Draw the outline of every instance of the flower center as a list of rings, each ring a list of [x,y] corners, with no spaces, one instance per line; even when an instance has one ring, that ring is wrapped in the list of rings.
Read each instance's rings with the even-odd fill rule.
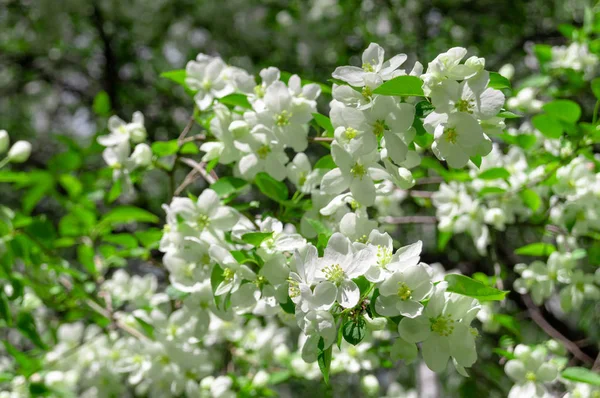
[[[453,333],[454,327],[454,320],[447,316],[442,315],[436,318],[431,321],[431,330],[441,336],[448,336]]]
[[[365,243],[365,245],[368,241],[368,237],[367,235],[363,235],[356,239],[356,242],[363,243]]]
[[[197,217],[196,222],[197,224],[200,229],[203,229],[210,225],[210,220],[208,216],[204,214],[201,214]]]
[[[263,145],[257,150],[257,154],[259,157],[259,158],[264,160],[271,151],[271,148],[267,145]]]
[[[306,182],[307,178],[307,173],[305,172],[300,172],[298,180],[298,184],[299,186],[303,186]]]
[[[341,282],[345,279],[345,275],[344,271],[339,264],[334,264],[330,266],[324,267],[323,271],[327,279],[328,280],[333,283],[337,285],[341,284]]]
[[[223,277],[225,281],[229,281],[233,279],[234,277],[235,272],[231,269],[230,268],[226,268],[223,272]]]
[[[289,290],[289,297],[291,298],[295,298],[299,296],[300,294],[299,283],[296,281],[290,278],[288,278],[289,287],[288,292]]]
[[[365,86],[364,88],[363,86],[361,93],[365,99],[369,100],[372,98],[373,94],[373,92],[371,88],[367,86]]]
[[[471,114],[473,113],[473,105],[472,101],[461,99],[455,105],[456,109],[460,112],[463,112]]]
[[[363,64],[362,69],[366,72],[374,72],[375,70],[372,64],[368,62]]]
[[[453,144],[456,144],[458,134],[457,133],[455,128],[446,128],[444,131],[445,140]]]
[[[344,134],[346,138],[346,139],[351,140],[355,138],[357,136],[358,132],[356,129],[350,127],[345,130]]]
[[[398,285],[398,289],[397,294],[401,300],[407,300],[411,297],[412,293],[411,289],[408,286],[405,282],[399,282]]]
[[[536,377],[535,373],[530,371],[526,373],[526,378],[527,380],[535,382],[536,381]]]
[[[392,258],[392,250],[386,247],[380,246],[380,244],[377,248],[377,254],[378,264],[381,266],[387,265],[391,260]]]
[[[290,123],[290,119],[292,115],[291,112],[286,111],[288,110],[283,110],[280,114],[276,115],[275,120],[276,125],[280,127],[286,126]]]
[[[350,170],[351,174],[355,177],[362,178],[366,173],[366,168],[362,165],[358,163],[356,163]]]
[[[373,134],[377,136],[381,136],[384,132],[384,131],[388,129],[388,127],[385,122],[384,120],[377,120],[374,125],[373,128]]]
[[[256,87],[255,85],[253,92],[254,90],[255,95],[259,98],[260,98],[264,97],[265,93],[265,92],[262,86],[261,85],[257,85]]]
[[[207,91],[211,89],[212,85],[211,81],[205,80],[202,82],[202,89],[205,91]]]

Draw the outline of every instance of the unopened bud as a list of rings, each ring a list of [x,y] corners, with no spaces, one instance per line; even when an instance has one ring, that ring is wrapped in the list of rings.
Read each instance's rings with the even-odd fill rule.
[[[6,130],[0,130],[0,154],[6,152],[9,146],[9,142],[10,142],[8,134]]]
[[[22,163],[28,160],[30,156],[31,152],[31,144],[26,141],[17,141],[10,149],[7,156],[10,162],[15,163]]]
[[[150,147],[146,144],[142,143],[137,145],[132,153],[131,158],[135,164],[139,167],[147,167],[151,164],[152,160],[152,151]]]

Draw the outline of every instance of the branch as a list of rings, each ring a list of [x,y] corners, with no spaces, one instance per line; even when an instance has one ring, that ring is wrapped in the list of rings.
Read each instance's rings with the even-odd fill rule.
[[[207,183],[212,184],[218,180],[218,178],[215,173],[208,173],[205,168],[206,162],[198,163],[192,159],[188,158],[180,158],[179,161],[193,168],[205,179]]]
[[[382,222],[390,224],[436,224],[438,219],[434,216],[404,216],[398,217],[386,216],[388,217],[383,217]]]
[[[571,352],[576,358],[589,365],[594,365],[594,359],[589,356],[580,349],[577,344],[570,340],[553,327],[544,317],[538,307],[533,302],[529,295],[523,295],[522,298],[527,307],[529,313],[534,322],[550,336],[562,342],[567,350]]]
[[[112,47],[111,40],[104,29],[104,23],[105,21],[97,2],[94,2],[92,18],[101,40],[103,44],[103,52],[105,60],[104,77],[104,87],[110,99],[112,109],[114,110],[118,109],[117,83],[119,79],[118,74],[118,69],[117,60]]]
[[[181,145],[188,141],[184,141],[186,135],[190,132],[194,125],[195,119],[193,113],[187,124],[181,133],[178,138],[178,143],[181,147]]]

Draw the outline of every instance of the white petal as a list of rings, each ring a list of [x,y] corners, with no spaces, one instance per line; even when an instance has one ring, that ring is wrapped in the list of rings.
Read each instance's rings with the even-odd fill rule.
[[[351,280],[344,280],[340,285],[338,289],[338,295],[337,299],[341,306],[345,308],[352,308],[357,305],[360,298],[360,291],[356,283]]]
[[[431,324],[429,320],[426,316],[420,316],[416,318],[403,318],[400,322],[398,326],[398,330],[401,337],[406,341],[416,343],[425,340],[430,336],[431,332]]]

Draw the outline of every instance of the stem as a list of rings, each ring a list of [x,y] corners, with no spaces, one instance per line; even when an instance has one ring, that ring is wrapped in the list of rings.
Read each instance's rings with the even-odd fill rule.
[[[2,168],[7,165],[10,161],[9,157],[8,156],[6,157],[1,161],[0,162],[0,168]]]

